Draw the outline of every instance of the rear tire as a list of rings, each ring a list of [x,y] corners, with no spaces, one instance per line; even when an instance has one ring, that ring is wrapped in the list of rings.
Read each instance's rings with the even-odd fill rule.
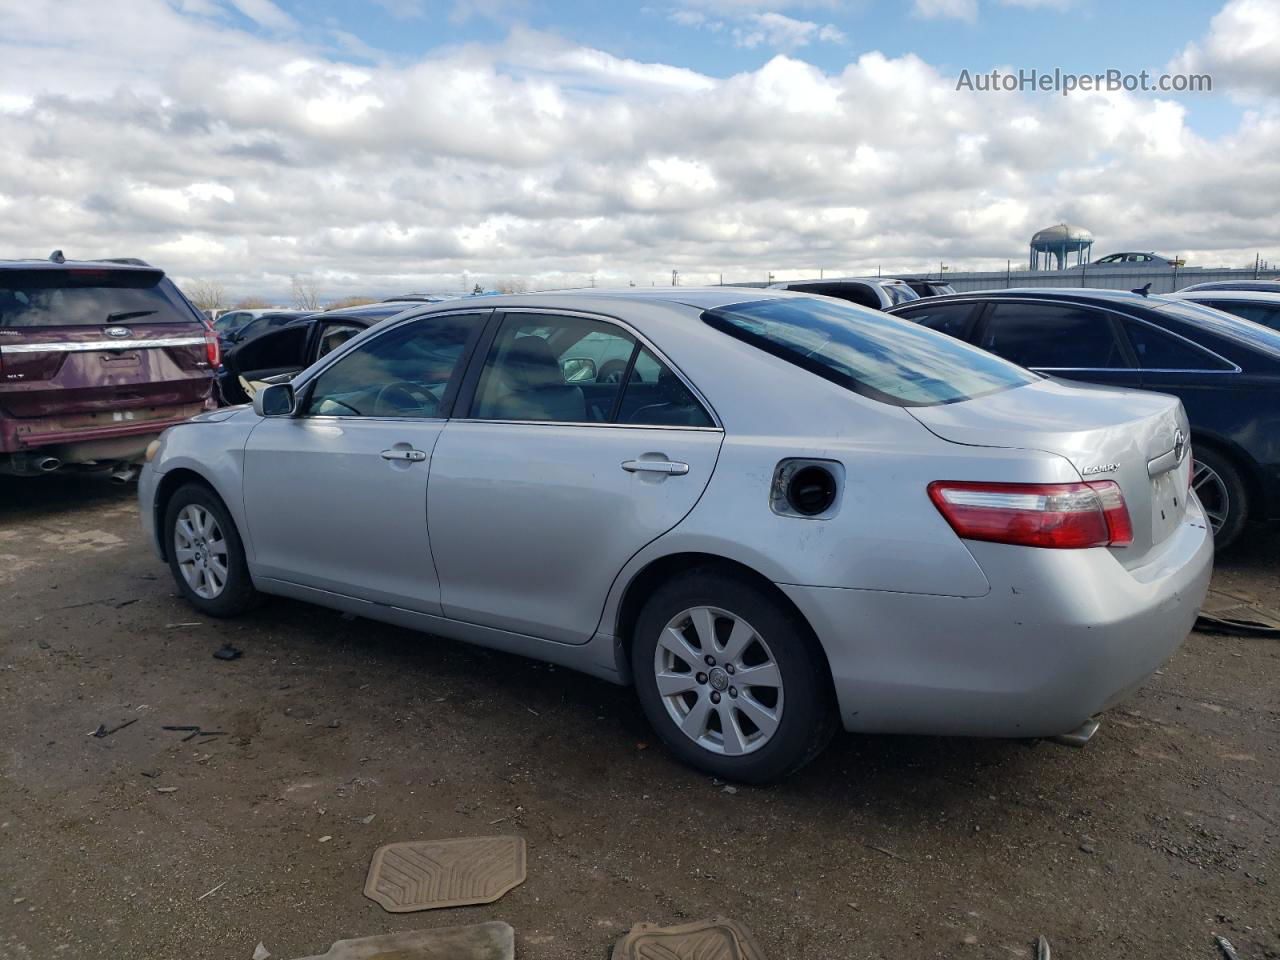
[[[1193,450],[1193,472],[1192,487],[1210,519],[1214,535],[1215,550],[1224,550],[1235,542],[1245,527],[1249,512],[1248,493],[1240,472],[1233,462],[1211,447],[1200,447]]]
[[[206,485],[191,483],[176,490],[166,506],[164,524],[165,550],[172,576],[183,597],[200,612],[216,617],[231,617],[247,611],[258,605],[261,598],[253,586],[249,575],[241,538],[227,509],[219,497]]]
[[[632,669],[641,706],[660,737],[683,762],[721,778],[759,784],[789,776],[817,756],[835,733],[838,718],[820,647],[805,622],[756,585],[714,569],[694,570],[660,586],[645,603],[636,623],[631,652]]]

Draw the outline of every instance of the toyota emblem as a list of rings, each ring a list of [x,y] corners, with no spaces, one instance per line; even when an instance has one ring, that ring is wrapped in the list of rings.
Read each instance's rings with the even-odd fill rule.
[[[1185,433],[1180,429],[1175,431],[1174,440],[1174,445],[1173,449],[1176,461],[1180,464],[1185,456],[1187,445],[1187,439]]]

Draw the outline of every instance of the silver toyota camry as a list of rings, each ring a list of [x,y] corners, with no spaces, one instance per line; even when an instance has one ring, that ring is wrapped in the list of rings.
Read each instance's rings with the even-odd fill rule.
[[[818,754],[835,730],[1087,740],[1099,714],[1141,684],[1185,639],[1209,585],[1213,540],[1189,483],[1188,423],[1177,399],[1153,393],[1083,387],[1047,379],[915,324],[833,299],[779,291],[671,288],[486,297],[413,308],[358,335],[294,378],[258,391],[253,405],[209,413],[167,431],[151,449],[139,485],[143,522],[182,593],[201,612],[220,617],[249,611],[262,594],[279,595],[572,667],[635,689],[649,720],[677,756],[719,776],[758,783],[786,775]]]

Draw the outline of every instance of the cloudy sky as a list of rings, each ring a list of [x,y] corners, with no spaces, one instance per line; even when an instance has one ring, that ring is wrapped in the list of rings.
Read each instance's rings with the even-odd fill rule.
[[[8,256],[143,255],[180,280],[215,279],[231,293],[287,299],[291,275],[309,279],[328,297],[458,288],[518,277],[531,287],[670,283],[673,268],[685,283],[858,272],[994,268],[1024,262],[1029,234],[1063,218],[1089,227],[1098,239],[1095,255],[1128,248],[1184,255],[1192,265],[1243,264],[1256,254],[1280,261],[1280,0],[1165,0],[1157,6],[1098,0],[648,0],[647,4],[518,0],[0,0],[0,252]],[[1212,94],[957,91],[960,71],[1208,72]]]

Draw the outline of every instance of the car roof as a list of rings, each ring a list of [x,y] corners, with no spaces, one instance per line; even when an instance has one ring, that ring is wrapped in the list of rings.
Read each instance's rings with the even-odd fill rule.
[[[63,271],[81,269],[108,270],[115,272],[137,272],[163,275],[163,271],[140,260],[109,259],[95,260],[68,260],[57,262],[44,259],[0,259],[0,270],[47,271]]]
[[[659,305],[707,310],[734,304],[792,297],[815,296],[811,294],[759,287],[737,287],[727,285],[707,287],[665,287],[608,289],[593,288],[513,294],[484,294],[424,305],[420,314],[476,308],[485,309],[506,308],[572,310],[609,314],[624,303]]]
[[[1238,301],[1280,304],[1280,286],[1276,292],[1266,291],[1218,290],[1211,289],[1188,291],[1181,291],[1167,296],[1179,299],[1196,300],[1209,299],[1227,302]]]
[[[923,304],[935,306],[941,303],[971,299],[1009,298],[1014,299],[1037,298],[1079,302],[1107,302],[1154,309],[1172,301],[1167,297],[1156,294],[1145,295],[1131,291],[1100,288],[1088,288],[1024,287],[966,291],[913,301],[888,308],[890,313],[910,308],[917,308]]]

